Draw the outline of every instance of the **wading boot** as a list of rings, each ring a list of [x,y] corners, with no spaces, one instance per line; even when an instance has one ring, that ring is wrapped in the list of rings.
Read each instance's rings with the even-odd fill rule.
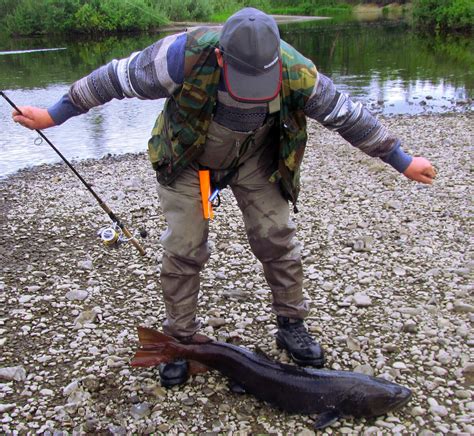
[[[278,331],[276,334],[276,343],[279,348],[286,350],[293,361],[300,365],[309,365],[318,368],[323,367],[325,362],[323,349],[310,335],[301,319],[292,319],[287,317],[277,316]]]
[[[159,368],[160,382],[162,387],[168,388],[177,385],[183,384],[187,381],[188,377],[188,365],[187,361],[183,359],[180,359],[173,362],[160,364],[158,370]]]

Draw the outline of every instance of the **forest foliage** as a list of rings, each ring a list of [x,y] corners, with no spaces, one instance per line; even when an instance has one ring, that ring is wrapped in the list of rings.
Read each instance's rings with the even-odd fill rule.
[[[245,6],[252,6],[272,14],[315,15],[334,16],[351,14],[354,6],[366,3],[375,4],[382,7],[392,4],[393,0],[168,0],[164,1],[150,0],[0,0],[0,25],[3,30],[13,35],[84,33],[96,34],[153,30],[170,22],[182,21],[221,22],[234,12]],[[441,31],[458,30],[472,30],[474,19],[474,0],[413,0],[413,18],[417,26]],[[405,0],[397,0],[398,4],[409,3]]]

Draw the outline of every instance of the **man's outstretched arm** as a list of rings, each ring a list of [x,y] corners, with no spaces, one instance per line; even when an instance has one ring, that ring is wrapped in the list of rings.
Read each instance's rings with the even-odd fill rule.
[[[186,33],[181,33],[163,38],[140,52],[134,53],[127,58],[112,61],[97,69],[87,76],[75,82],[64,96],[55,104],[47,109],[28,106],[20,106],[23,116],[13,111],[13,120],[30,129],[42,129],[61,124],[70,118],[87,112],[91,108],[104,104],[114,99],[121,99],[135,97],[143,99],[156,99],[169,97],[183,82],[184,72],[184,54],[186,39]]]
[[[403,151],[400,139],[393,134],[359,102],[353,102],[348,95],[338,91],[331,80],[323,74],[318,73],[317,82],[312,94],[306,105],[305,112],[307,116],[316,120],[326,127],[337,132],[351,144],[372,157],[378,157],[412,180],[427,184],[431,184],[436,174],[434,169],[429,161],[422,157],[413,157]]]

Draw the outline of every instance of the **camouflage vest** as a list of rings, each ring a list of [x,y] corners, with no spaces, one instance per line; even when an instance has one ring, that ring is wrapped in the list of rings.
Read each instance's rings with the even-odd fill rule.
[[[217,91],[220,78],[220,71],[214,51],[218,47],[220,28],[202,27],[188,31],[185,52],[185,69],[183,85],[171,97],[166,100],[164,108],[156,121],[148,147],[149,157],[155,170],[160,184],[167,185],[177,178],[184,168],[202,153],[217,96]],[[314,64],[303,56],[287,43],[281,40],[281,51],[283,67],[282,87],[280,93],[280,110],[277,122],[268,139],[278,144],[278,168],[270,178],[270,182],[279,182],[284,196],[295,205],[300,187],[300,168],[307,140],[306,117],[304,113],[304,107],[314,87],[317,72]]]

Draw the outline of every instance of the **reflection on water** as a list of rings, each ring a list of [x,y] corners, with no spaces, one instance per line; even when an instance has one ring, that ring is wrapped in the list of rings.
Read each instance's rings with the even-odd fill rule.
[[[333,79],[339,89],[366,103],[373,111],[385,114],[410,114],[470,109],[468,101],[473,96],[474,82],[474,42],[468,38],[457,37],[428,39],[411,33],[403,22],[365,23],[332,23],[327,20],[280,26],[282,37],[315,62],[319,70]],[[34,105],[46,107],[58,100],[67,90],[71,83],[114,58],[121,58],[145,47],[164,35],[137,35],[107,38],[95,41],[82,40],[76,41],[29,39],[0,39],[0,53],[10,52],[0,57],[0,88],[18,105]],[[69,159],[99,157],[108,153],[115,154],[144,151],[152,126],[163,104],[163,100],[149,101],[130,99],[121,101],[115,101],[46,131],[47,136]],[[0,178],[23,167],[59,161],[57,155],[45,144],[38,146],[33,145],[36,134],[14,124],[10,118],[11,108],[0,98]]]

